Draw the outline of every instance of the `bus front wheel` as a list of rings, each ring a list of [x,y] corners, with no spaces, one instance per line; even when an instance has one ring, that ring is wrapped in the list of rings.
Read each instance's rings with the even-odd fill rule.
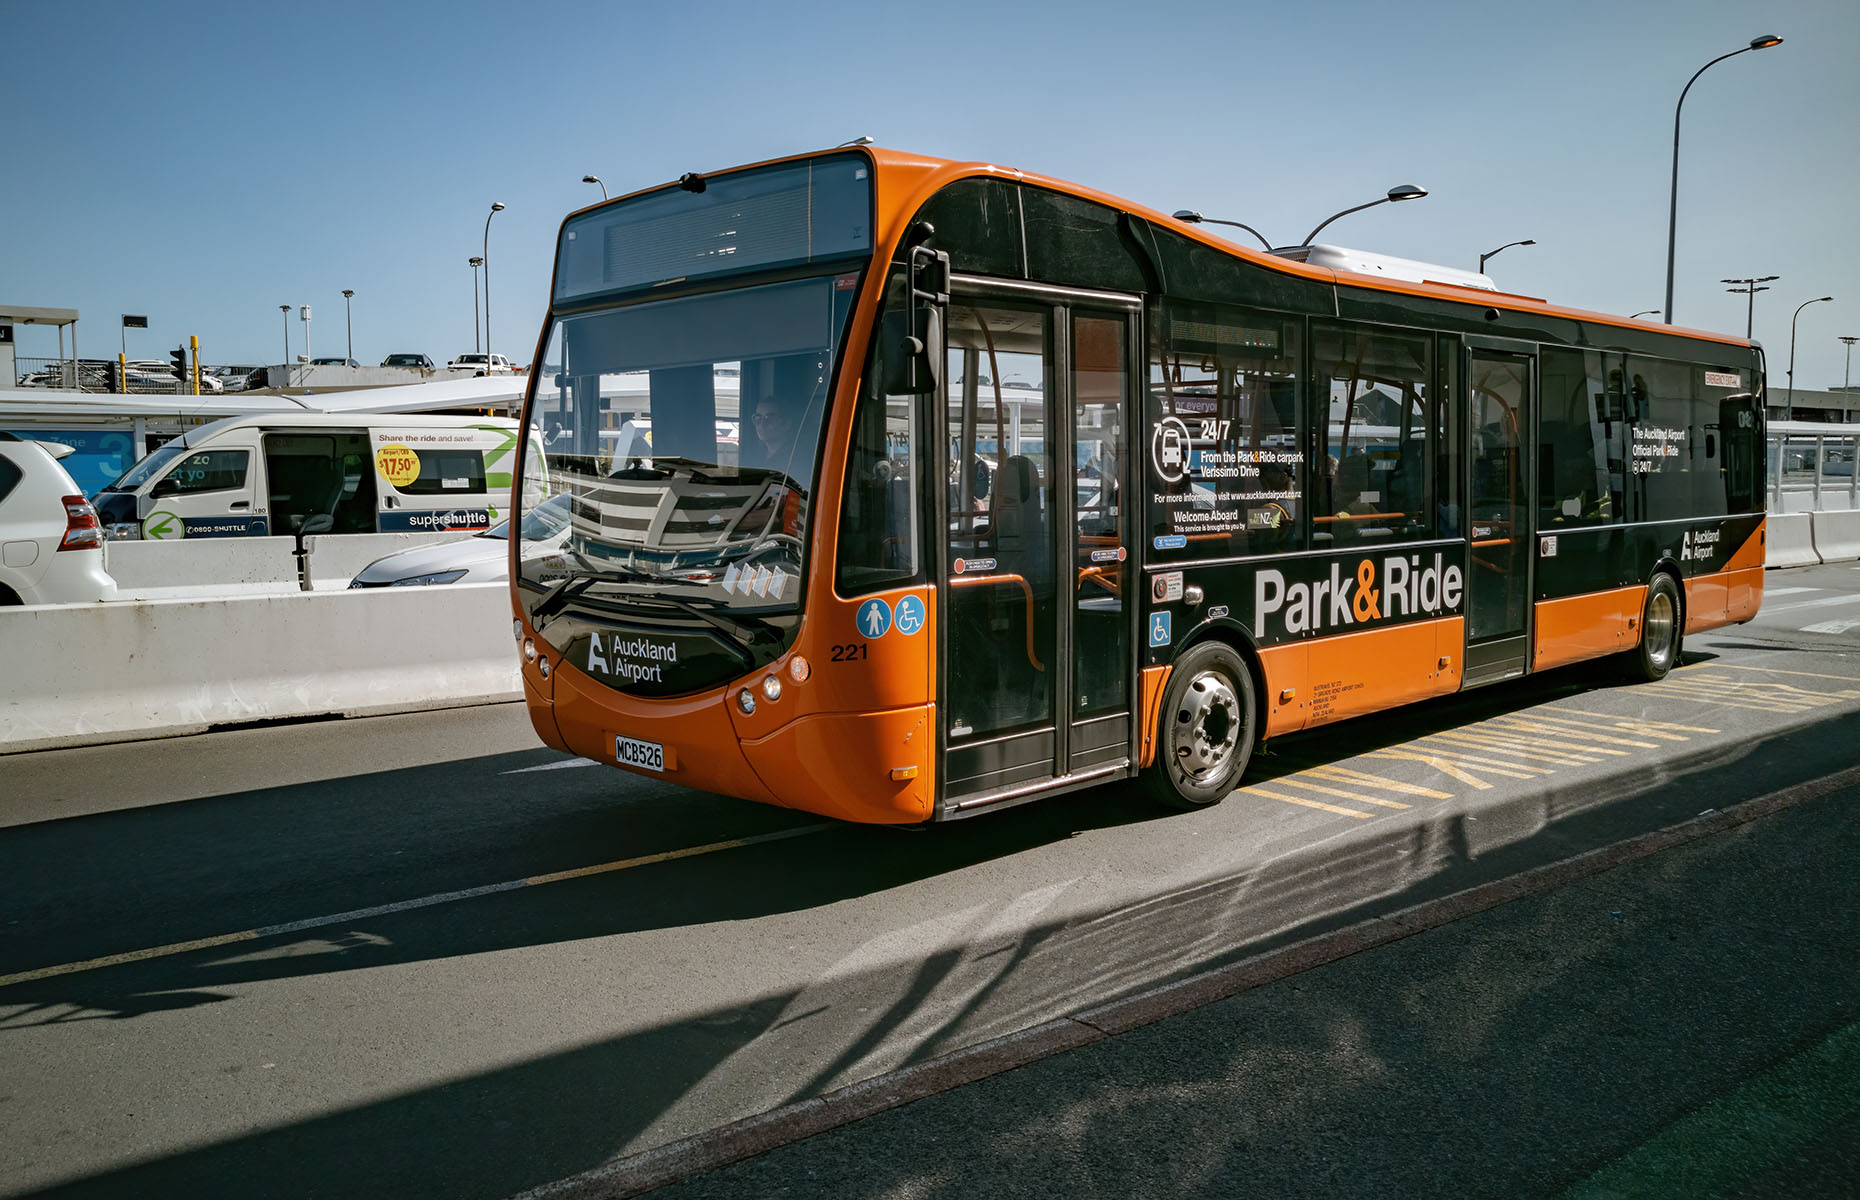
[[[1663,679],[1680,660],[1682,641],[1682,604],[1678,588],[1670,574],[1660,573],[1654,576],[1648,589],[1643,613],[1641,644],[1626,655],[1630,675],[1639,680],[1651,682]]]
[[[1235,788],[1244,772],[1255,742],[1256,708],[1251,674],[1233,649],[1220,642],[1204,642],[1185,653],[1174,665],[1159,713],[1155,762],[1142,773],[1143,787],[1153,798],[1173,808],[1192,809],[1216,804]]]

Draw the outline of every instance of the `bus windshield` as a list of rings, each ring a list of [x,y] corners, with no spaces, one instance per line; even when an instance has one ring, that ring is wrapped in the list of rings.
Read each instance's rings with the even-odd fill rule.
[[[761,615],[797,611],[816,463],[832,373],[860,278],[855,271],[576,314],[556,320],[540,367],[529,416],[546,449],[550,487],[569,496],[570,535],[561,550],[522,561],[521,580],[531,601],[570,590],[578,601],[598,601],[602,596],[651,594]]]

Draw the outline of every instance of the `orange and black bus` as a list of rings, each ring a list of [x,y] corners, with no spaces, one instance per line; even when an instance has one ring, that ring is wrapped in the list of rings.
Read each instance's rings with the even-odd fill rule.
[[[1391,279],[1250,251],[1129,201],[1021,171],[857,147],[700,174],[584,209],[565,219],[523,420],[537,428],[567,533],[547,543],[512,542],[513,597],[528,709],[543,741],[572,753],[702,789],[863,822],[943,820],[1106,781],[1139,777],[1162,798],[1188,807],[1216,802],[1234,788],[1261,739],[1610,654],[1647,679],[1672,668],[1685,633],[1751,619],[1761,600],[1764,551],[1763,356],[1749,341],[1579,311],[1459,283]]]

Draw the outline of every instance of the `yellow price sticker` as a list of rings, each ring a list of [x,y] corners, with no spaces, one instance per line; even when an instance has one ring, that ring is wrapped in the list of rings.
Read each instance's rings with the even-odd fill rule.
[[[395,488],[404,488],[416,480],[420,472],[420,462],[416,452],[403,444],[393,443],[378,448],[375,458],[377,470],[381,477]]]

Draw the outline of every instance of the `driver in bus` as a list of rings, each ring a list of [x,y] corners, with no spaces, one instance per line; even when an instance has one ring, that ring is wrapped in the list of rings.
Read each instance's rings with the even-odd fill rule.
[[[758,464],[787,471],[795,452],[798,426],[789,413],[776,398],[769,396],[758,400],[752,415]]]

